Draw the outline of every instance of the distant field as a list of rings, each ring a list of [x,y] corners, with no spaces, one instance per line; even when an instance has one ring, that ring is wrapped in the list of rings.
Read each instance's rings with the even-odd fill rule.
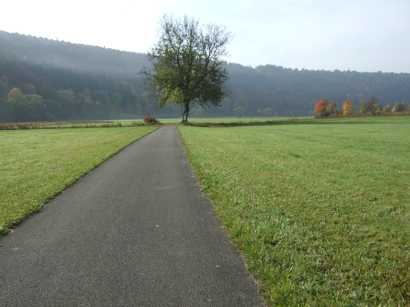
[[[357,117],[349,117],[329,118],[317,119],[308,116],[302,117],[293,117],[276,116],[272,117],[224,117],[202,118],[194,118],[190,119],[190,124],[200,126],[241,126],[250,125],[248,126],[257,125],[277,125],[300,124],[304,125],[307,124],[314,124],[314,125],[331,123],[336,124],[365,124],[390,123],[397,124],[401,122],[407,123],[410,118],[409,116],[389,116],[385,117],[381,116]],[[166,119],[165,122],[172,122],[172,119]]]
[[[44,129],[67,128],[110,128],[131,127],[144,126],[143,120],[96,120],[94,121],[66,121],[44,122],[26,122],[4,123],[0,123],[0,130],[28,129]]]
[[[265,126],[217,128],[180,127],[191,161],[205,191],[214,202],[216,212],[229,232],[233,241],[243,251],[249,269],[261,283],[264,295],[270,305],[351,306],[366,305],[401,306],[410,305],[410,117],[386,118],[381,117],[328,120],[310,120],[306,123]]]
[[[316,119],[310,116],[300,117],[273,116],[271,117],[194,117],[190,118],[189,123],[195,126],[243,126],[250,125],[248,126],[257,125],[279,125],[300,124],[304,125],[311,124],[315,125],[332,123],[337,124],[374,124],[381,123],[385,124],[389,123],[398,124],[402,122],[407,124],[410,120],[410,116],[386,116],[352,117],[330,118]],[[178,124],[182,121],[177,118],[159,118],[160,122],[164,124]]]
[[[292,117],[275,116],[270,117],[192,117],[188,120],[192,123],[222,123],[243,122],[256,122],[271,121],[284,120]],[[170,124],[176,124],[181,122],[181,118],[159,118],[161,123]],[[302,117],[297,117],[300,118]]]
[[[0,131],[0,172],[1,176],[0,191],[0,233],[6,231],[8,226],[19,221],[26,216],[39,210],[46,200],[65,188],[85,173],[131,142],[150,132],[154,128],[146,127],[132,128],[104,129],[103,128],[85,129],[23,130]]]
[[[145,126],[143,119],[117,119],[113,120],[102,120],[80,121],[68,121],[42,122],[0,123],[0,130],[15,129],[41,129],[64,128],[84,128],[127,127]],[[289,119],[291,117],[194,117],[189,120],[194,124],[213,123],[243,123],[273,121],[281,121]],[[182,120],[179,118],[158,118],[161,124],[179,124]],[[297,118],[301,120],[301,117]]]
[[[400,121],[408,122],[409,116],[394,116],[384,117],[380,116],[366,117],[336,118],[338,119],[322,119],[318,120],[308,116],[304,117],[295,117],[273,116],[271,117],[194,117],[190,118],[190,124],[200,126],[229,126],[252,125],[301,124],[324,124],[331,122],[340,124],[349,123],[361,124],[364,123],[376,123],[381,122],[385,123],[390,122],[396,123]],[[38,122],[8,123],[0,123],[0,130],[25,129],[43,129],[66,128],[110,128],[133,127],[146,126],[142,119],[117,119],[115,120],[74,121]],[[158,118],[161,124],[170,125],[181,124],[181,118]]]

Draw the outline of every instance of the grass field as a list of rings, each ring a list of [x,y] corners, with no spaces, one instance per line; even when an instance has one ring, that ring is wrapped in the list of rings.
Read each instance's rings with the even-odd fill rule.
[[[77,128],[109,128],[132,127],[145,126],[143,119],[118,119],[114,120],[104,120],[82,121],[81,120],[73,121],[37,122],[22,122],[0,123],[0,130],[32,129],[38,129]],[[190,119],[193,124],[218,124],[222,123],[225,124],[238,123],[242,124],[251,123],[274,122],[287,120],[290,117],[212,117],[208,118],[204,117],[195,117]],[[161,124],[170,124],[175,125],[181,122],[181,118],[158,118]]]
[[[85,173],[99,164],[125,146],[151,131],[152,127],[139,127],[137,128],[125,128],[109,129],[103,128],[83,129],[79,128],[73,129],[49,129],[0,131],[0,172],[1,176],[0,193],[0,233],[6,231],[9,226],[20,221],[28,215],[39,210],[48,199],[71,184]]]
[[[132,127],[145,126],[143,120],[95,120],[93,121],[66,121],[44,122],[20,122],[4,123],[0,123],[0,130],[7,130],[40,129],[51,129],[66,128],[70,129],[75,128],[111,128]]]
[[[403,116],[397,115],[385,117],[381,116],[365,117],[353,117],[347,118],[329,119],[324,118],[319,121],[309,116],[303,117],[287,117],[283,116],[261,117],[190,117],[190,124],[194,126],[218,126],[222,127],[227,126],[242,126],[247,125],[251,126],[258,125],[277,125],[300,124],[324,124],[331,122],[341,124],[347,123],[358,124],[368,123],[389,122],[397,123],[399,121],[407,121],[410,116]],[[0,130],[46,129],[66,128],[70,129],[75,128],[111,128],[132,127],[147,126],[142,119],[117,119],[115,120],[73,121],[39,122],[26,122],[0,123]],[[180,118],[158,118],[160,124],[169,125],[174,125],[182,123]]]
[[[235,243],[244,254],[249,269],[260,283],[262,291],[268,303],[272,305],[348,306],[367,305],[408,306],[410,300],[410,117],[394,118],[358,118],[343,120],[310,120],[306,123],[250,127],[211,128],[191,127],[180,127],[192,164],[198,175],[205,191],[214,202],[214,208]]]
[[[256,117],[249,116],[245,117],[192,117],[188,120],[194,124],[200,124],[208,123],[206,124],[221,123],[225,124],[230,123],[246,123],[253,122],[251,123],[259,122],[274,121],[278,121],[288,119],[291,117],[281,117],[277,116],[267,117]],[[159,122],[166,124],[177,124],[181,122],[181,118],[159,118]]]

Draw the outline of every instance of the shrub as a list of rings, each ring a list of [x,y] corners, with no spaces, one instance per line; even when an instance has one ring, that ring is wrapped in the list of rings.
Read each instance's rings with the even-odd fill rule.
[[[352,101],[348,99],[343,102],[342,109],[342,115],[345,116],[349,116],[353,114],[353,103]]]
[[[360,107],[360,113],[364,114],[368,114],[375,115],[379,114],[381,110],[380,105],[379,107],[377,98],[373,97],[368,101],[362,100]]]
[[[151,125],[158,124],[159,122],[158,120],[151,116],[145,116],[144,119],[144,123],[147,124]]]
[[[383,107],[383,111],[384,113],[388,113],[392,112],[393,107],[389,104],[388,104]]]
[[[395,103],[393,107],[391,108],[391,112],[396,113],[401,112],[405,112],[406,110],[406,105],[402,103]]]
[[[315,103],[314,111],[315,115],[315,117],[319,117],[319,118],[328,116],[329,114],[329,109],[330,103],[325,99],[321,99]]]
[[[326,109],[327,116],[336,116],[337,114],[337,107],[335,102],[329,102]]]

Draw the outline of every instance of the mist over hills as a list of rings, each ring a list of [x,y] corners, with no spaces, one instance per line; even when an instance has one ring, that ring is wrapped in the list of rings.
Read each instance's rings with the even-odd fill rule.
[[[93,46],[75,44],[31,36],[8,33],[0,30],[0,49],[8,58],[33,64],[42,65],[47,65],[56,68],[60,68],[78,72],[108,75],[116,77],[132,77],[144,67],[148,63],[146,55],[140,53],[136,53],[121,51]]]
[[[176,105],[160,109],[157,105],[140,72],[150,66],[146,54],[127,52],[92,46],[75,44],[0,31],[0,120],[48,120],[71,119],[95,119],[142,116],[148,113],[157,116],[179,116],[180,110]],[[349,97],[358,105],[359,100],[376,96],[382,104],[404,101],[410,101],[410,74],[381,73],[365,73],[350,71],[322,71],[291,69],[270,65],[259,66],[254,68],[228,62],[227,67],[230,77],[227,86],[230,93],[221,106],[202,109],[198,107],[193,110],[193,114],[203,116],[232,115],[236,116],[305,115],[311,114],[314,102],[322,97],[339,102]],[[9,91],[17,87],[28,97],[24,106],[19,110],[9,110],[6,102]]]

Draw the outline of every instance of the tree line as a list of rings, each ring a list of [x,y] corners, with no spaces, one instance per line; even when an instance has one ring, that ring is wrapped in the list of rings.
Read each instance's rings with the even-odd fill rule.
[[[142,114],[152,112],[148,97],[140,95],[145,83],[141,80],[129,80],[123,79],[119,80],[102,76],[96,76],[78,73],[51,67],[38,66],[19,62],[0,62],[0,121],[24,121],[82,119],[105,119],[117,117],[126,117],[133,114]]]
[[[151,116],[171,117],[180,116],[184,110],[179,106],[166,106],[160,109],[157,99],[140,72],[145,68],[150,69],[147,55],[135,53],[123,52],[97,47],[79,45],[9,33],[0,31],[0,121],[60,120],[83,119],[101,119]],[[284,115],[312,115],[314,105],[318,98],[325,97],[330,101],[354,100],[355,112],[360,112],[360,101],[368,101],[374,96],[378,98],[378,106],[382,109],[388,106],[395,110],[402,107],[394,105],[398,102],[410,101],[410,74],[380,73],[363,73],[352,71],[335,71],[292,69],[271,65],[259,66],[254,68],[232,63],[225,63],[227,75],[226,90],[228,94],[218,106],[194,106],[190,112],[195,116],[261,116]]]
[[[356,105],[351,99],[347,99],[338,107],[336,102],[325,99],[321,99],[316,102],[314,106],[314,116],[318,118],[331,117],[345,116],[362,115],[368,116],[383,115],[405,115],[410,114],[410,102],[397,102],[392,104],[380,105],[378,99],[375,97],[371,97],[369,100],[363,99]]]

